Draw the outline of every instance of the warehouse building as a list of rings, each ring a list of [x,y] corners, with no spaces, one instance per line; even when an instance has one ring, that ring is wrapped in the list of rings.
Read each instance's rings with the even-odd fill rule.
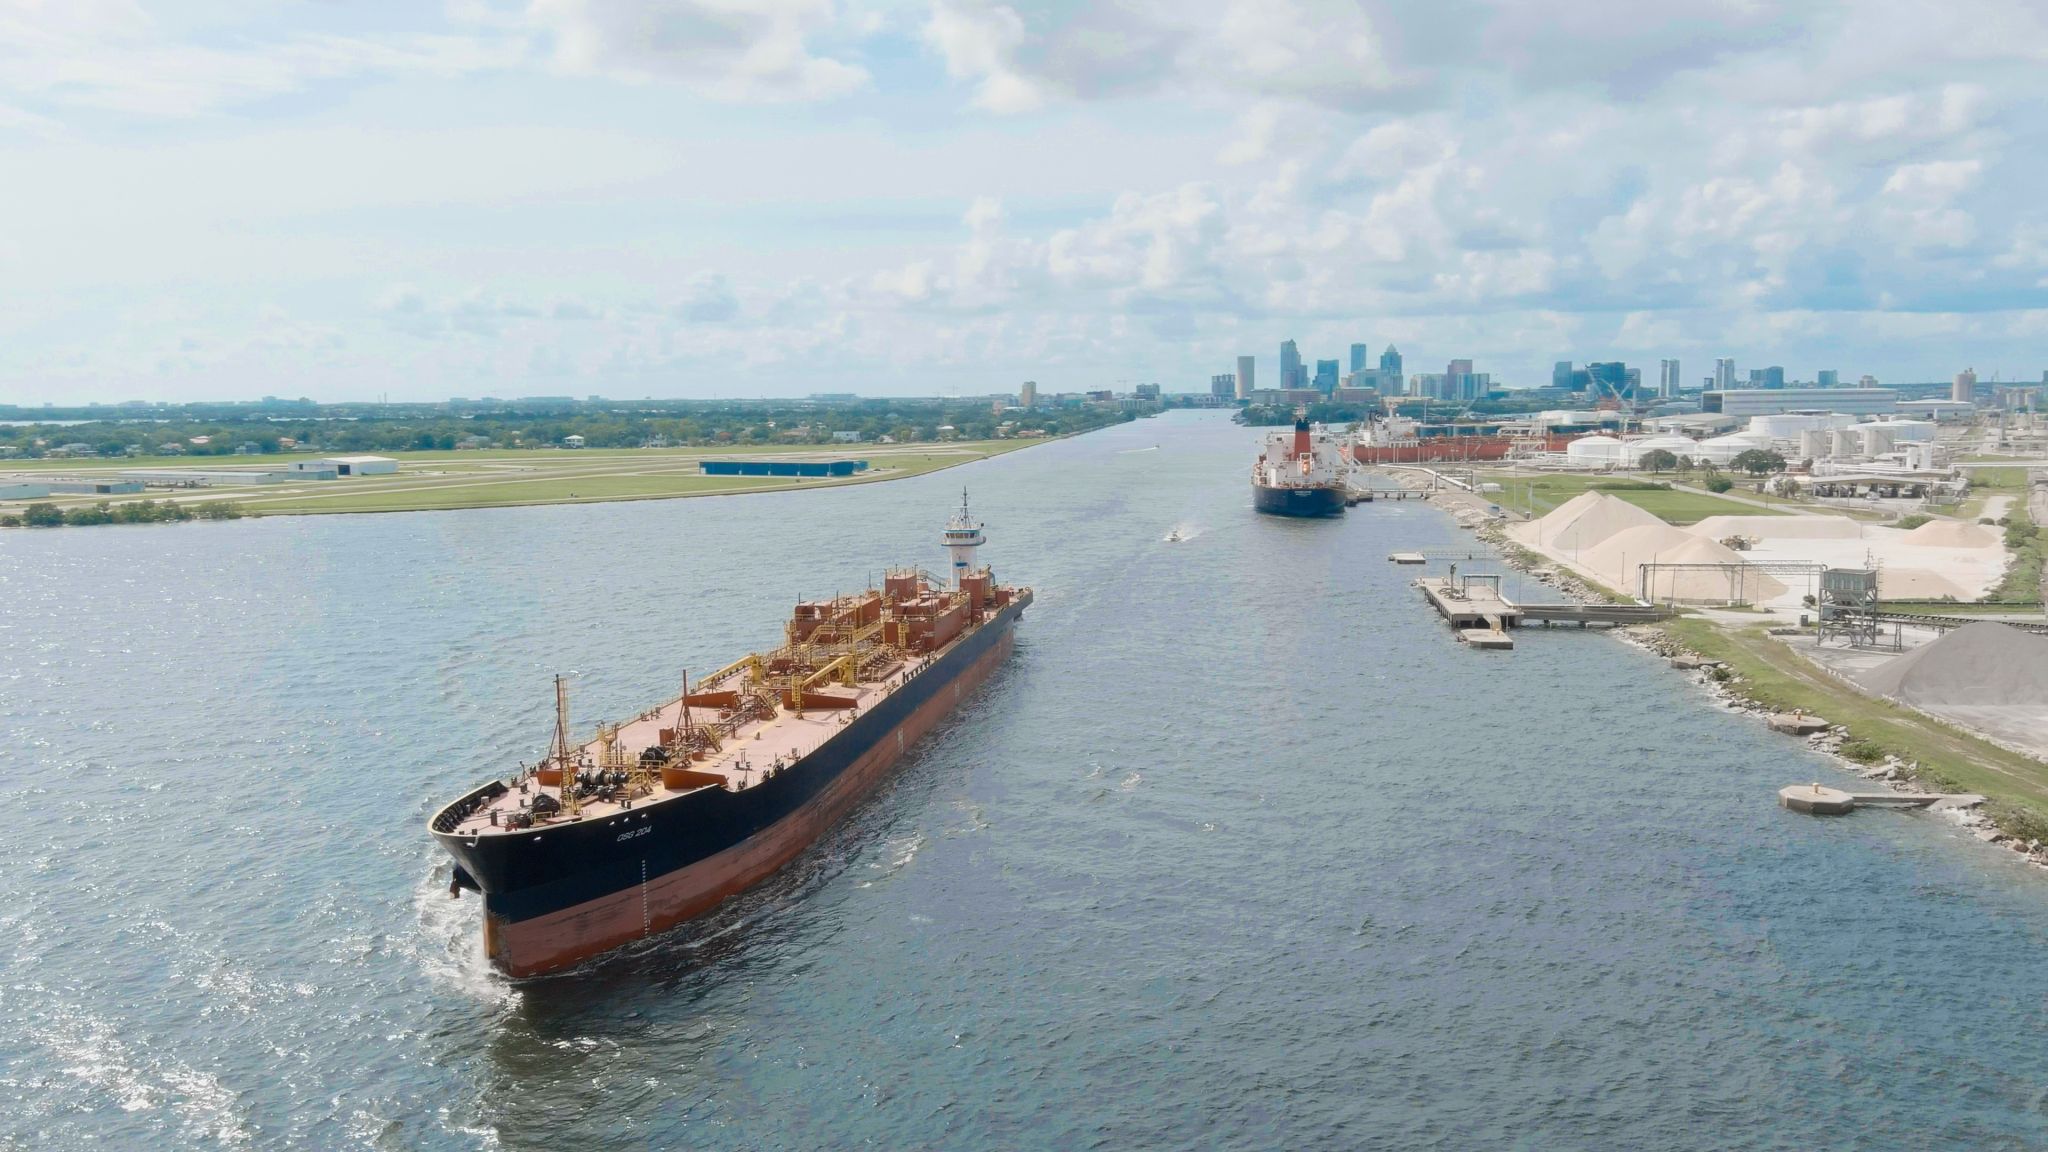
[[[144,488],[140,481],[123,479],[119,480],[74,480],[49,482],[48,487],[51,494],[112,495],[140,493]]]
[[[291,462],[290,468],[294,473],[331,471],[338,477],[382,475],[395,474],[398,470],[398,461],[392,458],[372,455],[350,455]]]
[[[1868,415],[1892,413],[1898,410],[1899,396],[1897,389],[1879,388],[1768,389],[1708,390],[1702,393],[1702,412],[1732,416],[1758,416],[1800,411],[1817,411]]]

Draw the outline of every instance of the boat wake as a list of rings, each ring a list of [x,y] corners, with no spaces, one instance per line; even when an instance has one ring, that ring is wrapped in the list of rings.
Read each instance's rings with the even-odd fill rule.
[[[417,931],[404,947],[428,977],[477,1000],[504,1005],[518,999],[517,987],[492,970],[480,944],[479,898],[453,899],[448,894],[444,867],[430,865],[426,877],[415,888],[413,896]]]

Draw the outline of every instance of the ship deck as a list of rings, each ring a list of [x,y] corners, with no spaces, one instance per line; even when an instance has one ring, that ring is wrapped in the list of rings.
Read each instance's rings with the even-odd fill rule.
[[[527,792],[512,786],[479,806],[448,831],[463,837],[512,835],[617,815],[629,808],[672,800],[715,786],[738,792],[763,782],[811,751],[987,625],[987,621],[967,629],[943,647],[895,666],[881,681],[864,681],[852,688],[837,684],[828,690],[835,696],[853,696],[854,706],[810,710],[800,714],[781,707],[771,719],[746,721],[716,752],[688,765],[690,771],[723,778],[723,782],[677,792],[661,787],[658,778],[653,793],[628,801],[585,799],[575,820],[560,815],[521,830],[508,827],[504,817],[517,812],[535,792],[559,798],[560,788],[526,781]],[[660,742],[660,730],[675,727],[682,712],[678,696],[618,726],[617,745],[632,760]],[[600,761],[603,741],[594,739],[577,748],[594,764]],[[718,714],[716,710],[692,705],[693,718],[700,723]]]

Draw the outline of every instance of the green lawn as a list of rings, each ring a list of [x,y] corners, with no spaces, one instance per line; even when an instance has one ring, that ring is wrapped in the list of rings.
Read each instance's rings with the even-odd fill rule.
[[[1674,525],[1687,525],[1715,515],[1774,515],[1782,513],[1710,495],[1635,486],[1662,481],[1618,480],[1611,477],[1543,475],[1535,477],[1499,478],[1504,490],[1489,497],[1504,506],[1539,517],[1589,490],[1601,490],[1635,505]]]
[[[1845,727],[1868,756],[1890,754],[1920,764],[1923,783],[1942,790],[1978,793],[1991,799],[1990,815],[2006,831],[2035,838],[2048,836],[2048,766],[1909,709],[1863,694],[1816,667],[1759,629],[1725,630],[1697,617],[1676,619],[1662,626],[1679,642],[1706,657],[1727,662],[1742,679],[1735,687],[1746,698],[1779,713],[1799,709]]]
[[[719,477],[700,475],[693,463],[649,457],[616,460],[608,466],[596,457],[576,454],[576,472],[567,475],[552,467],[528,477],[516,472],[457,472],[436,476],[417,474],[311,483],[292,493],[268,496],[259,491],[243,493],[237,504],[252,515],[384,512],[653,499],[842,486],[899,479],[973,461],[1023,445],[1002,441],[995,452],[952,450],[875,454],[873,470],[849,478]]]
[[[207,497],[231,501],[251,515],[356,513],[669,498],[872,483],[902,478],[991,457],[1046,441],[1034,440],[966,441],[942,444],[803,446],[799,447],[723,446],[647,450],[404,452],[380,453],[402,461],[396,475],[221,488]],[[701,458],[740,456],[867,458],[872,469],[849,478],[707,477],[698,470]],[[274,471],[295,456],[171,458],[160,463],[212,471],[230,466]],[[149,461],[57,461],[26,462],[47,471],[106,474],[123,468],[152,466]],[[60,506],[95,503],[105,497],[76,496],[52,498]],[[110,504],[165,496],[154,490],[141,495],[111,498]]]
[[[1969,470],[1971,488],[1987,488],[2011,491],[2024,491],[2028,486],[2027,469],[2023,467],[1980,467]]]

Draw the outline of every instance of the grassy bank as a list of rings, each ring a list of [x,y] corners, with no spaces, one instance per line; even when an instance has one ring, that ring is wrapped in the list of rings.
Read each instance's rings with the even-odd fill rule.
[[[1487,496],[1504,507],[1539,517],[1589,490],[1601,491],[1637,506],[1674,525],[1688,525],[1716,515],[1774,515],[1780,513],[1720,497],[1672,489],[1659,481],[1605,477],[1544,475],[1533,477],[1499,477],[1504,491]]]
[[[1694,616],[1675,620],[1661,626],[1673,640],[1705,657],[1725,662],[1740,678],[1731,685],[1741,697],[1776,712],[1803,710],[1846,728],[1851,736],[1844,753],[1871,762],[1890,755],[1917,765],[1917,777],[1924,786],[1944,791],[1977,793],[1988,797],[1987,814],[2002,831],[2030,840],[2048,839],[2048,766],[1912,710],[1861,693],[1808,662],[1760,629],[1726,630]]]
[[[2012,557],[2000,585],[1985,599],[2002,604],[2039,604],[2044,598],[2044,565],[2048,565],[2048,534],[2033,522],[2023,507],[2009,513],[2003,520],[2004,543]]]
[[[907,478],[1048,442],[1035,439],[904,445],[842,445],[829,448],[698,448],[601,451],[445,452],[391,453],[401,464],[397,474],[262,485],[222,484],[202,491],[206,501],[228,501],[248,515],[332,514],[437,510],[655,499],[842,486]],[[871,470],[843,478],[732,477],[703,475],[699,466],[705,458],[770,455],[779,458],[861,458],[870,461]],[[124,497],[54,496],[50,501],[62,509],[108,502],[118,511],[124,502],[166,498],[159,492]],[[235,457],[238,464],[275,468],[284,457]],[[209,461],[185,460],[183,466],[196,469],[220,467]],[[168,497],[180,504],[203,498],[196,492]]]

